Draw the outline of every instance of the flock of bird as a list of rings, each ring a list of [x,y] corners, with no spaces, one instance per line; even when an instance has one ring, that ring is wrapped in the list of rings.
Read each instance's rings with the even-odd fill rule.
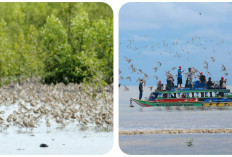
[[[111,85],[96,89],[94,85],[72,84],[65,85],[62,83],[54,85],[44,85],[40,83],[24,83],[23,85],[13,84],[1,87],[0,94],[0,127],[2,132],[7,132],[8,127],[15,127],[21,130],[25,128],[25,131],[40,127],[42,125],[46,125],[48,132],[52,126],[52,128],[61,129],[69,125],[77,125],[77,129],[86,129],[91,127],[98,131],[112,131],[113,127],[113,86]]]
[[[204,40],[199,36],[195,35],[189,40],[185,41],[181,41],[177,40],[170,43],[162,39],[162,42],[158,42],[151,45],[148,44],[150,37],[145,35],[142,37],[146,40],[145,45],[141,44],[137,44],[135,40],[129,39],[127,45],[126,43],[126,48],[130,51],[137,52],[142,51],[146,49],[152,53],[156,53],[156,54],[161,56],[164,54],[168,54],[173,56],[180,60],[187,60],[187,61],[191,59],[190,57],[191,51],[188,47],[198,48],[197,52],[198,51],[203,51],[207,50],[211,52],[210,55],[203,60],[202,69],[198,69],[194,67],[191,67],[195,78],[199,78],[199,74],[203,69],[208,73],[204,74],[209,77],[212,75],[209,69],[209,65],[215,63],[216,59],[215,58],[216,51],[215,44],[217,47],[221,47],[225,44],[224,40],[216,40],[218,41],[210,40]],[[122,56],[125,57],[119,61],[123,61],[127,63],[130,70],[131,71],[126,70],[122,71],[123,70],[119,69],[119,87],[121,87],[124,80],[135,81],[139,82],[142,78],[145,83],[149,78],[147,73],[145,73],[142,69],[136,68],[135,64],[132,59],[126,56]],[[177,67],[173,67],[165,70],[165,74],[167,77],[172,76],[173,78],[177,78],[177,71],[179,64]],[[156,60],[156,64],[153,68],[154,72],[153,71],[155,81],[158,81],[159,77],[159,74],[157,74],[158,69],[163,65],[160,61]],[[224,64],[220,64],[221,70],[221,75],[228,76],[228,72],[226,67]],[[130,76],[130,72],[134,74],[137,74],[138,77],[134,79]],[[186,71],[182,70],[183,76],[187,78],[187,74],[188,70]],[[123,90],[128,91],[129,89],[125,84]],[[175,70],[175,75],[170,74]],[[228,51],[228,57],[231,53],[231,51]],[[123,43],[120,43],[121,47]],[[142,45],[140,47],[137,45]],[[198,62],[201,60],[199,58]],[[181,65],[181,61],[179,62]]]

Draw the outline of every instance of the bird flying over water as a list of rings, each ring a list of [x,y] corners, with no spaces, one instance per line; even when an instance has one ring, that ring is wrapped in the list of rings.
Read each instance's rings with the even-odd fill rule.
[[[152,68],[156,71],[155,72],[157,71],[158,67],[157,67]]]
[[[129,88],[124,85],[124,91],[129,91]]]
[[[208,70],[208,62],[206,61],[204,61],[204,68]]]
[[[131,81],[131,77],[126,77],[126,79],[129,79],[127,80]]]
[[[158,76],[154,76],[155,79],[158,80]]]
[[[175,70],[176,68],[177,67],[172,67],[172,70]]]
[[[142,74],[143,73],[141,69],[140,68],[138,74]]]
[[[226,67],[222,64],[221,71],[226,71]]]
[[[214,57],[210,57],[213,63],[215,60],[215,58]]]
[[[129,63],[133,60],[129,59],[125,56],[124,55],[125,60]]]
[[[144,79],[148,80],[146,79],[148,79],[148,74],[144,73]]]

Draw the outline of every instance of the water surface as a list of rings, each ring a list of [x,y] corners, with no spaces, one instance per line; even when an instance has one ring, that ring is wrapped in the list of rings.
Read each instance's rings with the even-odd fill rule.
[[[174,135],[166,134],[156,134],[154,135],[122,135],[119,137],[120,141],[120,147],[123,152],[127,154],[134,155],[191,155],[228,155],[232,154],[232,134],[178,134]],[[189,139],[193,139],[192,146],[188,146],[187,142],[191,140]]]
[[[141,107],[133,102],[134,108],[129,108],[129,102],[130,98],[137,98],[139,93],[137,87],[129,87],[129,91],[124,91],[122,86],[119,90],[119,130],[151,130],[160,129],[158,130],[165,129],[199,129],[199,128],[203,129],[210,128],[208,129],[225,128],[232,128],[232,107]],[[150,90],[147,86],[144,89],[143,98],[149,96]]]

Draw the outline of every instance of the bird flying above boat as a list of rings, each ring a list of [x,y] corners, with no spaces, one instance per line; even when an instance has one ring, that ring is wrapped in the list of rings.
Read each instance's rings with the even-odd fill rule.
[[[131,81],[131,77],[126,77],[126,79],[129,79],[127,80]]]
[[[172,67],[172,70],[175,70],[176,68],[177,67]]]
[[[158,67],[157,67],[152,68],[156,71],[155,72],[157,71]]]
[[[124,57],[125,59],[129,64],[132,60],[128,58],[125,56]]]
[[[158,76],[154,76],[155,79],[158,80]]]
[[[215,58],[214,57],[210,57],[213,63],[215,60]]]
[[[226,67],[222,64],[221,71],[226,71]]]

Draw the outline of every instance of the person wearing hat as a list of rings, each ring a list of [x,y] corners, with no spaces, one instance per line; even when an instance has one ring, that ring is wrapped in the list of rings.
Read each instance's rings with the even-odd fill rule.
[[[159,80],[157,84],[157,88],[156,91],[162,91],[163,89],[163,84],[161,84],[161,80]]]
[[[206,81],[207,83],[205,75],[203,75],[203,72],[200,72],[200,75],[199,80],[201,84],[202,82],[203,86],[206,84]]]
[[[179,84],[181,89],[182,81],[182,77],[181,66],[179,66],[178,72],[177,85],[177,89]]]
[[[220,82],[220,88],[221,88],[225,89],[226,87],[226,83],[227,79],[223,79],[225,78],[222,76]]]
[[[222,76],[220,82],[220,86],[218,86],[222,89],[226,89],[226,83],[227,79],[223,79],[225,78]],[[224,97],[224,92],[219,92],[218,95],[222,97]]]
[[[142,78],[140,81],[139,88],[139,100],[141,100],[143,93],[143,86],[144,82]]]

